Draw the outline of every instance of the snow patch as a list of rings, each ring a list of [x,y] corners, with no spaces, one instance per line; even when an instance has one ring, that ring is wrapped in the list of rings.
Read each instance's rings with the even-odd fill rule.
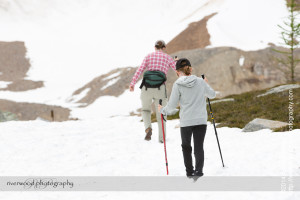
[[[90,120],[91,119],[97,119],[102,118],[100,119],[108,118],[114,116],[129,116],[130,111],[131,112],[135,112],[137,109],[141,108],[140,93],[141,93],[139,89],[137,89],[132,92],[128,91],[130,90],[126,90],[123,94],[118,97],[110,96],[103,96],[99,98],[93,103],[87,107],[83,108],[72,108],[71,117],[82,119]],[[137,82],[137,84],[141,84],[141,80]]]
[[[72,102],[76,102],[80,100],[85,97],[90,90],[90,88],[85,88],[87,89],[82,90],[79,94],[75,95],[68,99],[68,101]]]
[[[113,85],[122,78],[120,77],[116,77],[118,78],[111,79],[106,85],[101,88],[101,90],[103,90]]]
[[[103,80],[103,81],[111,79],[118,77],[121,73],[120,71],[115,73],[114,73],[107,77],[101,80]]]
[[[244,50],[256,50],[268,47],[268,43],[280,44],[281,40],[280,35],[280,30],[277,25],[283,23],[283,19],[288,16],[288,11],[286,7],[286,2],[282,0],[226,0],[218,9],[220,10],[217,15],[208,20],[207,26],[210,37],[211,46],[214,47],[229,46],[238,48]],[[271,4],[273,9],[269,9]]]
[[[242,55],[239,60],[240,67],[241,66],[243,66],[244,65],[245,57]]]
[[[0,81],[0,88],[3,89],[7,88],[8,85],[12,83],[13,82]]]

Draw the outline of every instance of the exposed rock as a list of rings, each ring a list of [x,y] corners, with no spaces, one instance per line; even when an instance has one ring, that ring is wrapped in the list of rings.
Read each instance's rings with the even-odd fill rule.
[[[188,27],[173,39],[167,44],[166,52],[169,54],[184,50],[188,50],[201,48],[205,48],[205,47],[210,45],[210,36],[207,29],[207,21],[215,15],[218,13],[214,13],[210,15],[205,17],[201,20],[200,21],[191,23]]]
[[[87,95],[80,99],[77,103],[82,103],[81,107],[84,107],[92,103],[98,98],[101,96],[113,96],[117,97],[123,93],[128,88],[132,78],[136,70],[136,68],[130,67],[126,68],[120,68],[113,70],[107,74],[102,75],[94,79],[81,88],[77,90],[73,93],[73,96],[78,95],[85,90],[88,89]],[[69,100],[72,101],[72,98]],[[138,89],[138,87],[135,88]]]
[[[282,92],[290,89],[300,88],[300,85],[298,84],[292,84],[288,85],[282,85],[271,89],[266,92],[266,93],[258,95],[257,97],[265,96],[270,94]]]
[[[43,81],[39,81],[25,80],[17,80],[12,83],[6,86],[8,87],[4,88],[1,88],[0,91],[2,90],[4,91],[8,90],[9,91],[25,91],[39,88],[44,86],[44,85]]]
[[[15,101],[1,100],[0,98],[0,108],[1,112],[0,113],[6,113],[6,115],[4,114],[4,121],[15,120],[23,120],[21,121],[34,120],[38,118],[38,117],[49,121],[64,121],[69,120],[70,111],[68,108],[64,108],[60,106],[56,106],[41,104],[31,103],[13,102]],[[51,113],[53,110],[53,119]]]
[[[193,68],[193,74],[199,76],[204,73],[208,79],[210,85],[218,92],[217,97],[224,97],[233,94],[239,94],[245,92],[256,90],[260,90],[273,87],[287,82],[286,76],[279,68],[281,66],[277,59],[284,56],[274,51],[273,51],[271,47],[256,51],[244,51],[231,47],[218,47],[220,48],[199,49],[182,51],[175,54],[180,58],[185,57],[190,60]],[[167,83],[168,93],[169,95],[173,83],[177,78],[173,70],[169,70]],[[300,66],[299,63],[295,69],[296,73],[300,73]],[[295,54],[300,58],[300,49],[297,49]],[[240,57],[244,58],[242,67],[240,64]],[[296,77],[296,81],[300,81],[300,77]]]
[[[24,91],[39,88],[44,86],[42,81],[33,81],[24,79],[30,67],[30,63],[28,58],[26,58],[26,54],[27,50],[26,50],[24,42],[0,42],[0,81],[13,82],[6,87],[8,88],[1,88],[0,90],[19,91]]]
[[[256,118],[250,122],[244,127],[243,132],[252,132],[257,131],[263,129],[274,129],[283,127],[288,125],[288,123],[277,121],[264,119],[258,118]]]

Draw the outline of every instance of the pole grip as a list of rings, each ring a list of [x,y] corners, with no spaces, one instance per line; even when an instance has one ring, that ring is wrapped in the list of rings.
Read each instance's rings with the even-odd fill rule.
[[[162,99],[159,99],[159,104],[162,105]]]
[[[201,76],[204,80],[205,76],[203,73]]]

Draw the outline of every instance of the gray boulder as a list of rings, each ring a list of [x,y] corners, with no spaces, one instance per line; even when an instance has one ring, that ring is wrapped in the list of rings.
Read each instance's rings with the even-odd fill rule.
[[[263,129],[274,129],[286,126],[288,125],[288,123],[277,121],[264,119],[258,118],[256,118],[250,122],[244,127],[243,132],[252,132],[257,131]]]
[[[287,90],[292,89],[300,88],[300,84],[292,84],[288,85],[282,85],[271,89],[266,92],[266,93],[258,95],[257,97],[265,96],[270,94],[282,92]]]

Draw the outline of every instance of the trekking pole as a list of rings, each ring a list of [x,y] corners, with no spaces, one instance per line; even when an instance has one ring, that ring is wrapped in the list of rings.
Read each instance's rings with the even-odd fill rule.
[[[162,129],[163,133],[164,148],[165,154],[166,165],[167,175],[169,174],[168,169],[168,165],[167,156],[166,147],[165,136],[164,129],[164,125],[163,121],[165,120],[163,116],[163,114],[161,114]],[[162,105],[162,99],[160,99],[159,102],[160,105]]]
[[[218,137],[216,128],[213,114],[211,107],[210,100],[211,99],[207,98],[210,110],[210,112],[214,128],[217,141],[218,145],[221,158],[223,167],[225,167],[224,164],[222,155],[220,146]],[[201,75],[203,79],[205,78],[204,74]]]

